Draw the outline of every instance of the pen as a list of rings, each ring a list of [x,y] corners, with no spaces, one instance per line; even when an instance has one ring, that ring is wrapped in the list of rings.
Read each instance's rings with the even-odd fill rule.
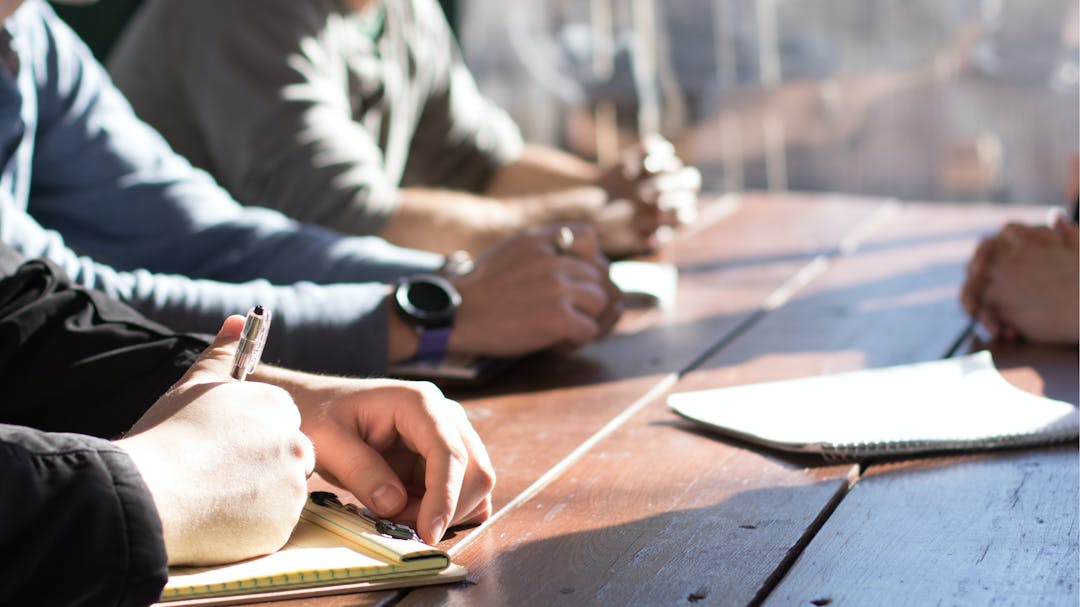
[[[254,370],[259,361],[266,342],[272,315],[269,309],[257,304],[247,314],[235,355],[231,375],[235,379],[242,381]]]

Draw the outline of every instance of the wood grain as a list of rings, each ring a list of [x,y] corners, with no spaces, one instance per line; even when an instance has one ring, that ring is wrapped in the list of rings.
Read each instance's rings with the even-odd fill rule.
[[[765,605],[831,604],[836,605],[936,604],[957,605],[1076,605],[1078,600],[1077,541],[1078,466],[1075,445],[1055,448],[927,460],[876,467],[857,483]]]
[[[457,589],[433,588],[411,592],[402,605],[453,604],[575,605],[580,604],[652,605],[704,601],[715,604],[742,604],[762,599],[844,494],[852,469],[796,459],[707,436],[674,419],[659,400],[593,448],[555,482],[498,521],[462,552],[460,560],[474,571],[475,585]],[[899,362],[940,357],[955,343],[968,324],[953,300],[960,270],[978,234],[998,220],[973,221],[970,213],[912,205],[904,207],[865,239],[865,248],[828,255],[826,271],[784,306],[766,315],[704,365],[704,371],[689,374],[686,384],[713,385],[818,373],[832,365],[862,367],[877,361]],[[916,306],[902,317],[932,328],[899,332],[881,319],[883,307],[876,303],[900,300],[890,311]],[[813,315],[810,323],[806,313],[841,305],[841,313]],[[758,361],[778,358],[782,364],[761,366]],[[900,276],[900,288],[889,278]],[[914,292],[911,303],[901,299]]]
[[[757,314],[763,299],[816,256],[833,249],[843,237],[878,209],[882,202],[846,197],[807,198],[802,196],[746,196],[733,214],[684,236],[661,253],[661,257],[676,262],[681,274],[676,306],[671,310],[657,310],[625,318],[616,333],[571,355],[543,354],[526,359],[484,390],[451,393],[462,402],[489,451],[499,479],[493,498],[497,509],[514,498],[596,432],[671,375],[683,371],[707,350]]]
[[[1080,508],[1080,474],[1076,444],[1054,447],[871,465],[766,604],[785,605],[829,601],[833,604],[882,604],[882,596],[897,604],[920,602],[919,597],[933,597],[942,604],[1076,605],[1080,596],[1080,574],[1077,569]],[[1020,389],[1077,404],[1080,358],[1074,348],[997,345],[991,348],[997,366],[1008,381]]]
[[[1047,524],[1075,539],[1076,515],[1050,513],[1070,494],[1076,503],[1076,468],[1061,467],[1068,449],[980,456],[955,472],[950,465],[901,463],[897,474],[882,472],[876,486],[894,487],[888,491],[866,491],[877,470],[855,486],[865,496],[883,495],[884,504],[856,507],[846,491],[858,468],[787,456],[712,436],[669,414],[662,398],[644,398],[687,370],[675,389],[696,389],[939,358],[957,344],[968,324],[955,299],[967,256],[979,236],[994,230],[1007,218],[1038,219],[1045,209],[897,204],[843,197],[747,195],[733,214],[686,233],[658,256],[678,263],[681,284],[676,309],[629,314],[614,335],[571,355],[544,354],[526,359],[485,389],[456,392],[488,447],[500,478],[495,497],[498,520],[443,542],[471,572],[469,584],[393,594],[330,598],[287,605],[412,605],[743,604],[766,598],[779,604],[829,598],[797,585],[808,555],[834,527],[841,511],[856,521],[872,521],[881,509],[903,512],[910,496],[943,491],[922,470],[940,470],[954,485],[990,489],[992,477],[1029,492],[1031,482],[1019,483],[1017,473],[1031,469],[1065,488],[1028,510],[1047,514],[1037,529],[1005,517],[1001,527],[1036,539]],[[1001,535],[991,561],[999,575],[1023,558],[1026,544]],[[1057,385],[1027,366],[1025,354],[1016,352],[1014,382],[1024,386]],[[925,525],[957,525],[958,516],[924,512]],[[867,594],[842,604],[880,604],[883,596]],[[875,561],[876,552],[844,553],[851,560]],[[836,588],[855,593],[854,583],[835,576]],[[991,505],[1001,496],[973,490]],[[1063,563],[1070,552],[1057,549],[1055,559]],[[1041,586],[1032,596],[1056,596]],[[816,552],[827,566],[830,552]],[[778,594],[794,583],[795,594]]]

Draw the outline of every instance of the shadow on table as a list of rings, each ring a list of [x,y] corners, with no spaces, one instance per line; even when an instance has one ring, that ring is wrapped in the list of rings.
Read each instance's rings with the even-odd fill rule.
[[[710,315],[687,321],[659,318],[657,323],[632,333],[616,333],[571,354],[543,352],[523,358],[485,386],[464,389],[448,388],[454,397],[469,398],[602,384],[638,377],[684,374],[699,367],[708,368],[733,366],[764,355],[811,352],[827,363],[821,352],[858,351],[865,355],[864,367],[877,367],[942,357],[966,329],[968,322],[954,292],[962,270],[957,263],[935,263],[911,272],[797,296],[780,309],[766,313],[757,308]],[[717,297],[723,297],[725,285],[717,285]],[[751,338],[741,334],[752,326]],[[734,283],[729,288],[741,288],[747,285]],[[719,356],[701,356],[719,351]]]
[[[541,538],[517,543],[512,539],[492,540],[492,548],[472,546],[469,551],[484,550],[491,562],[470,572],[469,581],[461,585],[412,591],[400,605],[512,605],[516,606],[581,605],[744,605],[758,600],[784,573],[819,526],[824,512],[830,512],[844,492],[845,481],[837,479],[802,485],[756,489],[737,493],[713,505],[663,512],[619,524],[605,525],[605,518],[621,518],[623,513],[612,510],[611,497],[572,501],[550,521],[526,534]],[[683,496],[689,502],[705,502],[706,495]],[[565,505],[535,505],[550,511]],[[574,508],[593,506],[594,511],[582,512]],[[587,528],[561,533],[567,526]],[[654,510],[678,506],[657,504]]]
[[[769,459],[781,462],[787,467],[808,469],[829,467],[838,465],[836,461],[828,461],[820,455],[790,452],[764,446],[746,441],[711,430],[693,421],[675,416],[677,418],[653,421],[648,425],[659,428],[670,428],[739,449],[754,452]]]

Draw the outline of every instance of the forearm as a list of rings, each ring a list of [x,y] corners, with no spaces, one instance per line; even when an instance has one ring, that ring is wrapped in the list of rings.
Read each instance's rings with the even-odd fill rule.
[[[461,191],[409,188],[398,191],[399,202],[395,212],[380,232],[380,236],[400,246],[419,248],[445,254],[463,248],[475,254],[517,232],[528,223],[524,205],[508,204],[496,199]]]
[[[137,307],[146,306],[143,312],[177,329],[195,332],[212,332],[228,314],[242,313],[258,303],[274,311],[274,318],[263,360],[307,371],[356,375],[385,373],[387,365],[387,324],[384,303],[388,286],[379,283],[317,285],[302,283],[286,286],[272,285],[263,281],[233,285],[229,284],[182,280],[171,289],[158,289],[164,303],[140,297]]]
[[[566,152],[550,147],[535,145],[526,145],[517,160],[500,168],[491,179],[485,192],[489,196],[498,198],[545,193],[571,188],[595,185],[601,176],[601,169],[596,165]]]
[[[446,254],[462,248],[475,255],[513,236],[526,227],[561,222],[592,222],[607,200],[601,189],[590,187],[578,187],[557,191],[497,198],[447,190],[409,189],[402,190],[398,211],[379,235],[399,245],[417,247]]]
[[[0,486],[4,486],[4,497],[0,502],[0,560],[6,564],[0,585],[0,605],[95,604],[129,607],[147,605],[157,600],[166,579],[166,552],[155,504],[132,461],[121,449],[105,441],[72,434],[50,434],[21,427],[0,425]]]

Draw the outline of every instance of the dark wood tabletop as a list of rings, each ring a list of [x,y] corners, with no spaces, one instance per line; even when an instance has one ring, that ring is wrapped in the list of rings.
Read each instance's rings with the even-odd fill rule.
[[[828,463],[818,457],[790,455],[706,433],[667,410],[668,393],[933,360],[988,347],[977,340],[956,298],[967,259],[977,240],[1009,220],[1043,221],[1047,208],[923,203],[832,195],[748,194],[711,201],[698,224],[682,232],[655,257],[679,266],[678,299],[671,309],[630,310],[610,336],[573,354],[542,354],[523,359],[482,389],[452,390],[486,443],[498,476],[492,519],[478,527],[457,530],[440,545],[471,572],[466,584],[283,602],[274,605],[745,605],[1077,605],[1079,593],[1078,521],[1080,510],[1077,444],[874,462]],[[1076,348],[991,347],[1002,375],[1024,390],[1078,403],[1078,354]]]

